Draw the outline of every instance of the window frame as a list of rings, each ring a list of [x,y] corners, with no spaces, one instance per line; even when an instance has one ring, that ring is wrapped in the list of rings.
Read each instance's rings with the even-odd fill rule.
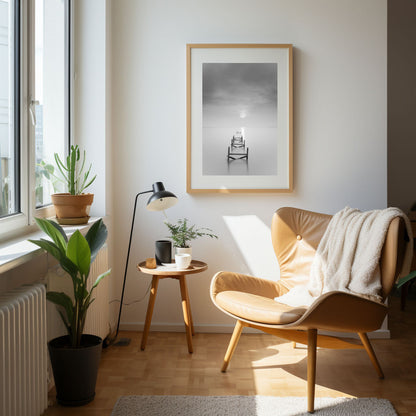
[[[24,75],[26,62],[23,51],[26,49],[27,26],[26,11],[26,2],[19,0],[15,0],[14,5],[14,46],[15,50],[14,57],[14,63],[19,65],[14,67],[15,73],[13,90],[15,95],[14,100],[15,109],[14,116],[15,125],[14,142],[15,149],[14,172],[16,180],[15,186],[16,192],[14,196],[16,203],[15,203],[17,212],[5,216],[0,219],[0,230],[1,236],[7,236],[21,229],[28,224],[27,195],[24,191],[27,187],[26,179],[27,175],[27,165],[26,160],[27,150],[23,139],[26,125],[25,114],[24,96],[27,89],[27,81]]]
[[[14,64],[15,74],[17,70],[19,81],[18,83],[14,82],[13,91],[14,89],[14,97],[19,97],[15,102],[16,109],[14,112],[14,124],[16,128],[14,132],[14,150],[19,156],[21,153],[21,130],[20,121],[22,117],[21,106],[22,101],[21,98],[21,61],[21,53],[22,49],[21,40],[21,18],[17,19],[15,17],[14,28],[14,41],[16,49],[14,55]],[[20,158],[15,158],[14,171],[15,178],[17,178],[15,186],[16,191],[14,197],[16,210],[18,213],[21,209],[21,168],[22,162]],[[14,9],[15,16],[20,15],[20,11],[21,7],[20,0],[15,0]]]
[[[18,38],[15,56],[15,75],[17,67],[19,72],[18,77],[19,82],[14,84],[15,98],[18,108],[15,112],[15,122],[17,121],[14,140],[15,150],[19,156],[15,158],[16,192],[16,213],[0,218],[0,241],[4,241],[18,234],[29,232],[34,222],[34,217],[52,217],[55,212],[52,204],[36,208],[35,185],[35,128],[30,119],[30,113],[34,97],[35,83],[35,38],[34,34],[35,0],[15,0],[15,15],[20,17],[15,19],[15,34]],[[65,101],[65,148],[68,153],[71,141],[72,121],[73,90],[72,86],[73,72],[73,0],[65,0],[65,45],[67,61],[65,71],[66,96]]]

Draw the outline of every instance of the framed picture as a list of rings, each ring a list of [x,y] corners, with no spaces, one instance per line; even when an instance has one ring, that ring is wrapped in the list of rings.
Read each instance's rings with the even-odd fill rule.
[[[291,192],[293,187],[293,109],[292,44],[187,44],[187,193],[221,192],[225,193],[240,192]]]

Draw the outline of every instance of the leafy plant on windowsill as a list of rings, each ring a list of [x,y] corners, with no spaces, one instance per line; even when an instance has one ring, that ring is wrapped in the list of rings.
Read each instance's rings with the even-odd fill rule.
[[[218,236],[213,233],[211,229],[205,227],[201,228],[197,228],[196,225],[188,225],[188,219],[184,218],[185,219],[179,219],[176,224],[169,223],[167,220],[165,223],[171,233],[167,238],[171,238],[173,242],[175,247],[186,248],[190,247],[190,241],[202,237],[206,236],[212,238],[218,238]]]
[[[86,159],[86,152],[84,149],[81,167],[79,167],[80,159],[80,150],[77,144],[76,146],[71,146],[70,154],[67,156],[65,164],[55,152],[55,161],[59,170],[63,177],[67,187],[68,191],[71,195],[79,195],[95,181],[96,175],[90,179],[89,178],[92,165],[91,163],[88,169],[84,174],[85,161]]]
[[[51,196],[51,200],[55,208],[56,218],[60,224],[82,224],[88,222],[90,208],[93,202],[94,196],[92,193],[84,193],[84,190],[90,186],[96,178],[96,175],[91,178],[90,174],[92,165],[91,163],[88,169],[85,169],[86,151],[83,152],[83,157],[81,157],[81,152],[78,146],[71,146],[69,155],[63,161],[56,152],[54,155],[57,168],[55,169],[52,165],[42,161],[38,166],[43,176],[51,181],[55,182],[54,187],[55,192]],[[56,192],[56,184],[59,180],[65,187],[67,192]],[[39,194],[44,191],[39,188]]]
[[[44,196],[44,186],[46,186],[50,194],[50,188],[47,183],[44,183],[43,178],[47,178],[48,182],[53,190],[53,193],[63,192],[63,181],[55,176],[55,168],[53,165],[42,160],[41,162],[36,165],[35,170],[35,191],[36,201],[37,205],[43,205],[44,203],[43,194]]]
[[[89,291],[87,285],[91,265],[107,238],[107,228],[101,219],[93,224],[84,237],[78,229],[68,238],[60,225],[51,220],[35,218],[36,222],[40,229],[48,235],[52,241],[44,239],[29,241],[44,249],[59,261],[60,266],[66,271],[72,280],[73,288],[72,299],[67,293],[50,291],[46,295],[48,300],[56,304],[70,339],[71,346],[80,347],[84,327],[88,309],[94,300],[92,296],[94,290],[103,278],[109,274],[111,270],[99,275]]]
[[[85,172],[86,151],[84,149],[82,160],[81,159],[81,152],[78,145],[74,146],[72,144],[69,154],[63,161],[56,152],[54,153],[54,157],[57,169],[51,164],[43,161],[38,164],[39,172],[47,179],[51,181],[55,192],[59,189],[58,182],[63,183],[67,191],[71,195],[79,195],[95,181],[97,175],[95,175],[91,178],[90,176],[92,165],[91,163]]]
[[[8,178],[2,178],[0,182],[0,188],[1,186],[0,193],[0,199],[1,197],[0,206],[0,216],[1,216],[9,214],[8,205],[9,197],[9,193]]]

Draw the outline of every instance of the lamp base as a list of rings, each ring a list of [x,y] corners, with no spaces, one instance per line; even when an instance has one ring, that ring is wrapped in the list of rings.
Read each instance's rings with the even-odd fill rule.
[[[112,345],[115,346],[122,346],[120,347],[128,346],[130,344],[131,340],[130,338],[120,338],[117,342]]]
[[[109,336],[105,338],[103,342],[103,348],[106,348],[110,346],[127,346],[130,344],[131,340],[130,338],[119,338],[117,342],[116,343],[117,337],[111,337]]]

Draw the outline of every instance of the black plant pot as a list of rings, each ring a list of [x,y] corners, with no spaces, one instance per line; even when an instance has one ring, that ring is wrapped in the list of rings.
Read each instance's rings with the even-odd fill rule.
[[[99,336],[84,334],[81,340],[81,347],[77,348],[70,346],[69,336],[64,336],[53,339],[48,344],[49,353],[51,361],[57,394],[57,402],[64,406],[81,406],[91,402],[94,398],[98,369],[102,348],[102,340]]]

